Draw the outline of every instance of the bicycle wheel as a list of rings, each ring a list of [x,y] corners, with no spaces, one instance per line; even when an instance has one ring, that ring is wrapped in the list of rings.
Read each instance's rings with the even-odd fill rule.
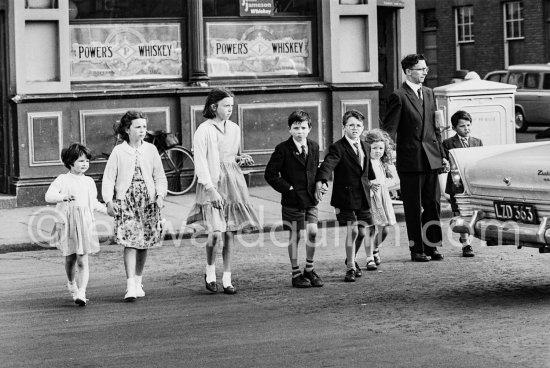
[[[168,183],[168,193],[172,195],[180,195],[190,191],[196,182],[195,167],[193,156],[188,150],[180,146],[174,146],[161,153],[161,158]]]

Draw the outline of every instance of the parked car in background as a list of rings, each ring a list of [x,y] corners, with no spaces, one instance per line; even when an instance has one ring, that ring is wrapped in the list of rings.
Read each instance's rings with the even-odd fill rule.
[[[550,125],[550,64],[521,64],[510,66],[502,78],[503,71],[501,70],[488,73],[483,79],[517,85],[515,97],[515,117],[516,131],[523,132],[527,130],[529,126],[536,125]]]
[[[493,71],[486,74],[483,79],[486,80],[503,83],[507,83],[505,81],[507,73],[507,70],[495,70],[497,71]]]
[[[550,253],[550,168],[548,161],[550,154],[550,141],[454,149],[450,151],[452,180],[458,193],[455,197],[461,214],[451,220],[451,231],[458,233],[468,233],[487,242],[487,246],[498,245],[515,245],[519,248],[524,246],[538,248],[541,253]]]

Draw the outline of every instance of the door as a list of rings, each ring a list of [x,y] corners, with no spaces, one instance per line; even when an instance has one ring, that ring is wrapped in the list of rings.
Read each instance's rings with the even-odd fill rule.
[[[378,31],[378,78],[383,87],[379,92],[379,119],[385,119],[387,101],[391,93],[397,88],[398,76],[397,43],[397,14],[398,8],[392,7],[378,7],[377,11]]]
[[[8,137],[7,110],[6,100],[7,92],[7,77],[6,64],[7,66],[6,56],[8,53],[5,34],[6,35],[5,10],[0,10],[0,193],[7,193],[8,189],[9,165],[9,146],[10,142]]]

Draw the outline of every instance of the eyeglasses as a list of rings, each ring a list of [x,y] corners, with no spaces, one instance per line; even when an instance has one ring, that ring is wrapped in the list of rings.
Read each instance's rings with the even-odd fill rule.
[[[363,128],[363,125],[361,124],[346,124],[345,126],[346,128],[355,129],[359,129]]]
[[[429,71],[429,67],[424,67],[426,68],[409,68],[409,70],[416,70],[428,73]]]

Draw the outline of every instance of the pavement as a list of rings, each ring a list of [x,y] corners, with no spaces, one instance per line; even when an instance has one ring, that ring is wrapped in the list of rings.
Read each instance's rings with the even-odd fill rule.
[[[34,250],[49,248],[49,240],[55,217],[55,205],[50,205],[8,209],[0,209],[0,253]],[[249,190],[251,201],[265,232],[282,230],[280,194],[267,185],[251,186]],[[166,221],[166,232],[165,239],[179,240],[198,235],[189,232],[185,225],[185,219],[195,200],[195,193],[189,193],[178,196],[167,196],[162,214]],[[100,239],[102,245],[108,245],[113,243],[113,219],[106,215],[95,212],[96,223]],[[319,227],[332,227],[336,225],[334,209],[330,204],[330,195],[322,200],[318,207]],[[402,217],[402,205],[397,203],[394,207],[398,220]],[[442,199],[442,218],[450,210],[448,204]]]

